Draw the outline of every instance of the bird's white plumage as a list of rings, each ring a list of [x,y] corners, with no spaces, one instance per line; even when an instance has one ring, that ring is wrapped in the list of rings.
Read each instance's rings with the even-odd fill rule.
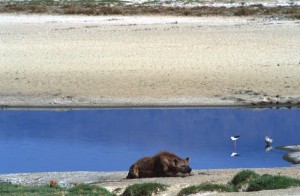
[[[231,140],[235,141],[239,139],[238,138],[241,136],[231,136]]]
[[[273,139],[271,137],[267,136],[265,137],[265,141],[267,144],[271,144],[273,141]]]

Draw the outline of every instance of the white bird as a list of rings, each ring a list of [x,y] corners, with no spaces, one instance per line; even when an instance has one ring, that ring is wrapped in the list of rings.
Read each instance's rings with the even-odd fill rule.
[[[231,140],[234,141],[238,140],[240,136],[231,136]]]
[[[231,157],[238,156],[240,155],[236,152],[232,152],[231,155]]]
[[[273,142],[273,139],[271,137],[267,136],[266,135],[265,140],[266,144],[269,145]]]

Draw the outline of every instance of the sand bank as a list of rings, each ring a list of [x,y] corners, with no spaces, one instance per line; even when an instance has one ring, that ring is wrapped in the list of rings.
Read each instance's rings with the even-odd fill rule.
[[[0,106],[90,106],[94,107],[113,106],[165,106],[172,105],[176,106],[203,105],[240,105],[265,102],[275,102],[300,104],[300,21],[274,18],[230,17],[207,17],[129,16],[69,16],[47,15],[18,15],[0,14]]]

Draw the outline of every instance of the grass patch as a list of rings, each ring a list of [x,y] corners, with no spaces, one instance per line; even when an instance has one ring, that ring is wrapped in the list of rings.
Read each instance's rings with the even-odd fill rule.
[[[125,190],[123,194],[123,196],[150,196],[166,190],[167,189],[167,185],[162,184],[158,183],[142,183],[140,184],[136,184],[128,186]]]
[[[284,6],[268,7],[261,4],[253,5],[243,5],[235,7],[229,7],[221,6],[219,7],[207,6],[183,7],[163,6],[160,1],[155,0],[146,2],[142,4],[134,4],[132,5],[126,4],[127,0],[68,0],[64,1],[50,0],[28,0],[20,1],[10,0],[3,2],[0,1],[0,13],[44,13],[55,14],[98,15],[164,15],[187,16],[264,16],[275,16],[285,17],[293,19],[300,19],[300,6],[296,5]],[[186,1],[177,1],[181,3]]]
[[[259,177],[259,175],[253,171],[251,170],[243,170],[239,172],[233,177],[233,178],[230,183],[230,184],[238,189],[239,189],[243,188],[241,187],[247,185],[250,181]]]
[[[59,194],[61,195],[64,191],[64,189],[60,187],[51,188],[50,186],[26,186],[8,183],[0,183],[0,195],[52,195]]]
[[[107,190],[98,186],[94,185],[87,185],[83,184],[70,188],[63,188],[59,186],[53,187],[47,186],[49,185],[39,186],[26,186],[8,183],[0,183],[0,195],[22,195],[26,196],[39,195],[70,195],[85,195],[110,196],[115,196]]]
[[[201,184],[196,186],[190,186],[183,189],[178,193],[178,196],[182,196],[186,195],[193,194],[203,191],[209,191],[226,192],[234,192],[238,191],[232,186],[219,184],[206,183]]]
[[[300,181],[299,179],[295,179],[287,176],[272,175],[264,174],[259,177],[254,179],[249,182],[249,185],[246,191],[250,192],[253,191],[267,190],[284,189],[291,187],[298,186],[300,186]]]
[[[73,187],[67,190],[68,192],[69,193],[65,195],[91,195],[100,196],[98,195],[105,196],[113,196],[115,195],[111,193],[107,190],[103,188],[96,185],[94,185],[80,184],[80,185]]]
[[[204,191],[231,192],[245,191],[248,192],[266,190],[284,189],[297,186],[300,186],[300,179],[297,179],[286,176],[275,175],[263,174],[265,175],[260,175],[251,170],[243,170],[238,172],[229,183],[225,185],[221,184],[203,183],[199,185],[195,186],[191,186],[183,189],[178,193],[178,196],[193,194]]]

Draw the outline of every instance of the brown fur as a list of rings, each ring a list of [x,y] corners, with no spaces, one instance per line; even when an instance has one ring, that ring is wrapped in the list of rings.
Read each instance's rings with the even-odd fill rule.
[[[129,172],[127,176],[128,179],[135,178],[140,178],[161,177],[172,177],[181,176],[185,174],[187,174],[191,172],[191,168],[189,166],[189,158],[183,159],[182,159],[176,155],[169,152],[164,151],[159,153],[152,157],[145,157],[141,159],[140,159],[136,162],[130,167]]]

